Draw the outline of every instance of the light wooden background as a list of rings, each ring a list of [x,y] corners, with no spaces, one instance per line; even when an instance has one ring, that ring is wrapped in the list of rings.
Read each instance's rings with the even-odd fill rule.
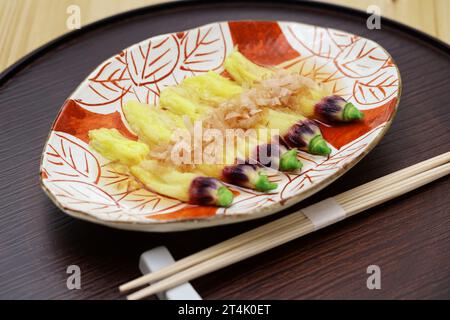
[[[78,5],[81,10],[82,25],[114,14],[142,6],[163,2],[166,0],[0,0],[0,71],[13,63],[32,50],[64,33],[69,31],[66,25],[66,21],[68,17],[67,8],[71,5]],[[450,43],[450,24],[449,20],[450,0],[325,0],[331,2],[365,10],[370,5],[380,6],[381,14],[412,26]]]

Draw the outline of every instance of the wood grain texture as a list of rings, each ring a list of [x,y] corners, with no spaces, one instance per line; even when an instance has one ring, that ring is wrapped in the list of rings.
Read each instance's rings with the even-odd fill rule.
[[[382,16],[387,17],[413,27],[440,39],[450,44],[450,29],[449,25],[450,1],[446,0],[323,0],[326,2],[338,4],[366,11],[369,6],[375,6],[379,7]]]
[[[164,0],[31,0],[1,0],[0,5],[0,42],[2,46],[0,53],[0,70],[4,69],[26,54],[47,42],[69,31],[66,22],[68,18],[67,8],[72,5],[79,6],[81,13],[81,23],[84,25],[114,14],[143,6],[165,2]],[[449,43],[450,43],[450,25],[449,21],[450,1],[446,0],[324,0],[327,2],[344,5],[365,11],[369,5],[375,5],[379,7],[382,15],[407,24]]]
[[[450,150],[450,129],[449,55],[420,40],[387,26],[381,30],[367,31],[364,19],[322,9],[315,9],[299,6],[242,3],[221,5],[220,11],[215,4],[196,6],[158,12],[150,12],[86,32],[41,56],[0,87],[0,168],[0,285],[0,298],[24,299],[121,299],[117,289],[118,285],[139,275],[137,264],[141,252],[159,245],[166,245],[177,259],[305,206],[386,174]],[[379,145],[364,159],[335,183],[309,199],[281,213],[256,221],[202,230],[164,234],[148,234],[115,230],[72,219],[57,209],[40,188],[38,182],[39,160],[51,124],[64,100],[94,67],[123,48],[150,36],[185,29],[214,21],[249,18],[299,21],[341,29],[373,39],[389,51],[398,65],[402,76],[403,90],[399,111],[391,129]],[[205,299],[313,299],[332,298],[347,299],[362,298],[373,299],[450,298],[450,179],[445,178],[360,215],[268,252],[196,280],[192,283]],[[366,286],[366,267],[372,264],[380,265],[382,275],[382,290],[368,290]],[[72,264],[80,265],[82,289],[69,291],[66,287],[66,267]]]

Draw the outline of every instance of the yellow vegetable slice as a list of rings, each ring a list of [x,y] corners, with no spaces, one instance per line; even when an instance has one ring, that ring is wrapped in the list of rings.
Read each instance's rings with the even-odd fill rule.
[[[182,88],[178,87],[169,87],[161,91],[160,98],[160,106],[168,110],[177,115],[182,116],[187,116],[193,121],[198,120],[203,113],[209,108],[195,101],[192,96],[190,97],[188,91]]]
[[[123,106],[123,110],[128,123],[133,130],[139,137],[143,141],[151,145],[156,145],[170,142],[172,135],[172,128],[176,127],[181,125],[178,119],[169,114],[169,113],[152,106],[140,103],[136,101],[129,101]]]
[[[230,80],[212,71],[210,71],[205,74],[186,78],[181,84],[181,86],[191,93],[190,95],[202,101],[206,101],[215,105],[242,93],[243,91],[242,87]]]
[[[158,193],[187,202],[189,199],[189,190],[192,180],[200,175],[187,172],[185,173],[179,172],[174,168],[169,168],[166,166],[162,166],[157,163],[157,161],[151,160],[146,160],[137,165],[131,167],[131,173],[148,188]]]
[[[255,64],[242,55],[239,51],[235,50],[227,57],[224,63],[224,66],[226,70],[233,78],[236,82],[242,85],[245,84],[251,84],[255,82],[259,82],[263,80],[271,77],[274,75],[274,71],[264,67],[259,66]]]
[[[111,161],[118,161],[127,165],[134,165],[140,163],[149,153],[149,147],[144,143],[131,140],[125,137],[116,129],[110,129],[102,128],[89,131],[90,144],[92,148]]]

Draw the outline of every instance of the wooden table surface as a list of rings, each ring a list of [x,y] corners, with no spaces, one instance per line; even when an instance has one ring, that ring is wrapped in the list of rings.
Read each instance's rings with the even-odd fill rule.
[[[268,5],[230,4],[219,10],[212,4],[203,7],[154,13],[150,12],[89,31],[43,54],[0,86],[0,168],[0,298],[67,299],[120,299],[117,289],[118,285],[139,275],[137,264],[140,253],[158,245],[166,245],[177,259],[315,202],[412,164],[450,150],[449,76],[450,64],[448,53],[435,48],[427,42],[398,30],[387,22],[384,29],[374,31],[366,29],[363,18],[319,9],[289,5]],[[357,165],[336,182],[307,200],[279,214],[255,221],[201,230],[163,234],[149,234],[116,230],[76,220],[65,215],[45,196],[38,183],[39,159],[52,122],[64,100],[91,70],[107,57],[149,36],[185,29],[209,22],[244,18],[294,20],[350,31],[375,40],[394,56],[402,75],[403,89],[399,111],[390,130],[377,147]],[[447,177],[357,216],[283,246],[193,281],[194,285],[205,299],[310,299],[332,298],[349,299],[362,298],[373,299],[450,298],[450,181]],[[66,267],[77,264],[81,269],[81,290],[68,290]],[[381,290],[368,290],[366,268],[377,264],[381,269]]]
[[[0,42],[2,46],[0,53],[0,71],[13,63],[29,52],[49,41],[69,31],[66,22],[68,18],[67,8],[72,5],[79,5],[81,16],[81,24],[83,25],[120,12],[148,5],[164,2],[163,0],[36,0],[0,0]],[[450,39],[450,0],[327,0],[327,2],[345,5],[365,11],[369,5],[379,6],[382,15],[407,24],[449,43]]]

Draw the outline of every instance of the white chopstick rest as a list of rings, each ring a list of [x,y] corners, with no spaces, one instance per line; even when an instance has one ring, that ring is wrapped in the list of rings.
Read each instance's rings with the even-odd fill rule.
[[[145,252],[141,255],[139,263],[139,267],[140,271],[144,274],[157,271],[174,263],[175,261],[170,253],[166,247],[160,246]],[[158,298],[162,300],[202,300],[201,296],[199,295],[190,283],[185,283],[166,291],[157,294]]]
[[[304,215],[313,223],[315,230],[317,230],[337,222],[346,218],[346,214],[345,211],[339,203],[333,198],[328,198],[315,204],[307,207],[301,210]]]

